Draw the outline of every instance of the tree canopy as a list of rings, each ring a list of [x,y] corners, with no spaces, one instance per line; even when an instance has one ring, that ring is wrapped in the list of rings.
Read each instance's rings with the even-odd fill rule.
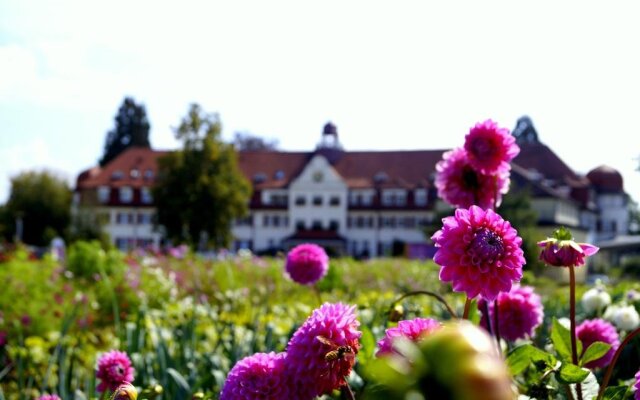
[[[9,239],[17,233],[23,242],[34,245],[46,245],[56,236],[64,236],[70,222],[70,212],[72,193],[66,181],[47,171],[41,172],[29,171],[20,174],[12,178],[10,195],[5,207],[6,229],[5,233]]]
[[[115,127],[107,133],[103,155],[99,162],[100,166],[104,166],[129,147],[150,147],[149,136],[150,127],[145,108],[143,104],[136,104],[135,99],[126,96],[115,117]]]
[[[192,104],[186,116],[175,131],[176,138],[182,141],[183,148],[160,158],[158,162],[158,175],[153,193],[157,209],[157,223],[164,228],[167,238],[177,242],[186,242],[192,245],[205,243],[216,248],[227,246],[231,238],[231,224],[234,219],[246,214],[251,188],[249,183],[239,170],[236,153],[232,144],[224,143],[221,139],[221,123],[218,114],[206,113],[198,104]]]
[[[237,151],[255,151],[276,150],[278,145],[278,141],[274,139],[267,139],[244,132],[236,132],[234,138],[234,146]]]

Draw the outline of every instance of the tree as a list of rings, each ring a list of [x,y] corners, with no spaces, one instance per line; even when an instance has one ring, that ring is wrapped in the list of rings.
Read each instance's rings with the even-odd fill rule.
[[[121,105],[115,118],[115,127],[107,135],[103,155],[99,162],[100,166],[104,166],[129,147],[150,147],[149,136],[149,132],[150,126],[147,117],[144,105],[138,104],[130,97],[126,97]]]
[[[240,171],[237,162],[237,157],[233,145],[221,142],[221,125],[218,115],[204,112],[198,104],[192,104],[186,116],[175,131],[176,138],[182,141],[183,148],[160,158],[158,162],[158,176],[153,192],[154,198],[157,208],[157,223],[164,228],[167,238],[176,241],[184,241],[192,245],[205,242],[217,248],[227,246],[231,238],[231,224],[234,219],[246,214],[251,187]]]
[[[64,236],[70,221],[70,212],[72,193],[66,181],[47,171],[39,172],[30,171],[22,173],[12,178],[10,196],[5,207],[5,214],[8,224],[6,233],[9,238],[16,236],[26,243],[39,246],[46,245],[56,236]]]
[[[236,132],[234,139],[234,146],[237,151],[256,151],[275,150],[277,149],[278,141],[269,139],[269,140],[253,135],[249,133]]]

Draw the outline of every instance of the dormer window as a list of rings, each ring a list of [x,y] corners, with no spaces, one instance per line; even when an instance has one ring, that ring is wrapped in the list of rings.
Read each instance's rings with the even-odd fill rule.
[[[112,173],[111,178],[113,180],[120,180],[124,178],[124,174],[123,171],[119,170],[117,170]]]
[[[416,189],[414,193],[414,202],[416,206],[425,206],[427,203],[427,190],[425,189]]]
[[[284,171],[281,170],[277,170],[274,175],[274,179],[276,180],[280,180],[284,179],[285,175]]]
[[[136,179],[140,177],[140,171],[137,169],[135,168],[130,170],[130,176],[132,179]]]
[[[119,188],[119,199],[121,203],[131,203],[133,200],[133,189],[130,187],[126,186]]]
[[[257,184],[265,182],[267,178],[266,174],[262,173],[256,173],[253,177],[253,182]]]
[[[144,179],[147,180],[152,180],[154,178],[154,174],[153,170],[149,169],[146,169],[144,173]]]
[[[107,186],[100,186],[97,191],[97,193],[98,201],[103,204],[108,202],[110,193],[110,188]]]

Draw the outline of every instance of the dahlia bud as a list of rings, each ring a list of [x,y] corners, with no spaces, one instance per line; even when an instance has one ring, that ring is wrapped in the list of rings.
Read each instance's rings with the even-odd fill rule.
[[[543,249],[540,255],[540,259],[549,265],[561,267],[578,267],[585,264],[585,257],[593,255],[600,249],[598,247],[584,243],[577,243],[574,241],[570,231],[563,227],[554,231],[553,236],[554,237],[538,242],[538,246],[542,247]]]
[[[138,395],[136,388],[132,384],[128,383],[124,383],[117,388],[113,395],[112,400],[136,400]]]
[[[397,304],[390,310],[388,318],[390,322],[397,322],[401,320],[404,316],[404,308],[401,304]]]

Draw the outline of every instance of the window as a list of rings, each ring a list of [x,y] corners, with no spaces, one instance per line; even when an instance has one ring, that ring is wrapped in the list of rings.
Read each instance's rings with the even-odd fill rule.
[[[272,223],[274,227],[276,227],[280,226],[280,216],[276,215],[272,216]]]
[[[319,220],[313,220],[312,223],[312,229],[315,230],[321,230],[322,228],[322,222]]]
[[[286,206],[288,203],[288,196],[283,194],[271,194],[269,200],[269,204],[282,206]]]
[[[320,206],[324,203],[323,202],[322,196],[317,195],[313,197],[313,205],[316,206]]]
[[[248,217],[239,218],[235,221],[235,225],[238,226],[252,226],[253,222],[253,220],[252,216],[246,216]]]
[[[383,206],[404,206],[406,203],[406,192],[401,190],[387,190],[383,192],[382,201]]]
[[[297,220],[296,223],[296,230],[305,230],[305,222],[302,220]]]
[[[306,205],[306,197],[304,196],[297,196],[295,201],[295,205],[299,206],[303,206]]]
[[[133,189],[130,187],[125,186],[120,188],[119,193],[119,198],[120,202],[125,203],[129,203],[133,201]]]
[[[340,204],[340,197],[338,196],[332,196],[330,199],[329,204],[332,206],[339,206]]]
[[[108,202],[109,201],[110,189],[108,186],[100,186],[98,189],[97,193],[98,201],[103,204]]]
[[[146,169],[144,173],[144,179],[148,181],[152,180],[154,178],[154,174],[153,170],[150,169]]]
[[[335,220],[331,220],[329,224],[329,230],[336,231],[339,229],[339,221]]]
[[[135,168],[130,170],[130,176],[132,179],[136,179],[140,177],[140,171],[137,169]]]
[[[425,206],[427,203],[427,193],[426,189],[416,189],[414,193],[414,202],[416,206]]]
[[[153,201],[153,197],[150,188],[143,187],[140,192],[141,196],[141,202],[145,204],[151,204]]]
[[[121,170],[117,170],[112,173],[111,178],[113,180],[120,180],[124,178],[124,174]]]
[[[152,215],[148,213],[138,213],[137,218],[137,223],[142,225],[151,224],[152,222]]]
[[[264,215],[263,218],[263,226],[267,227],[268,226],[270,225],[270,219],[268,215]]]

